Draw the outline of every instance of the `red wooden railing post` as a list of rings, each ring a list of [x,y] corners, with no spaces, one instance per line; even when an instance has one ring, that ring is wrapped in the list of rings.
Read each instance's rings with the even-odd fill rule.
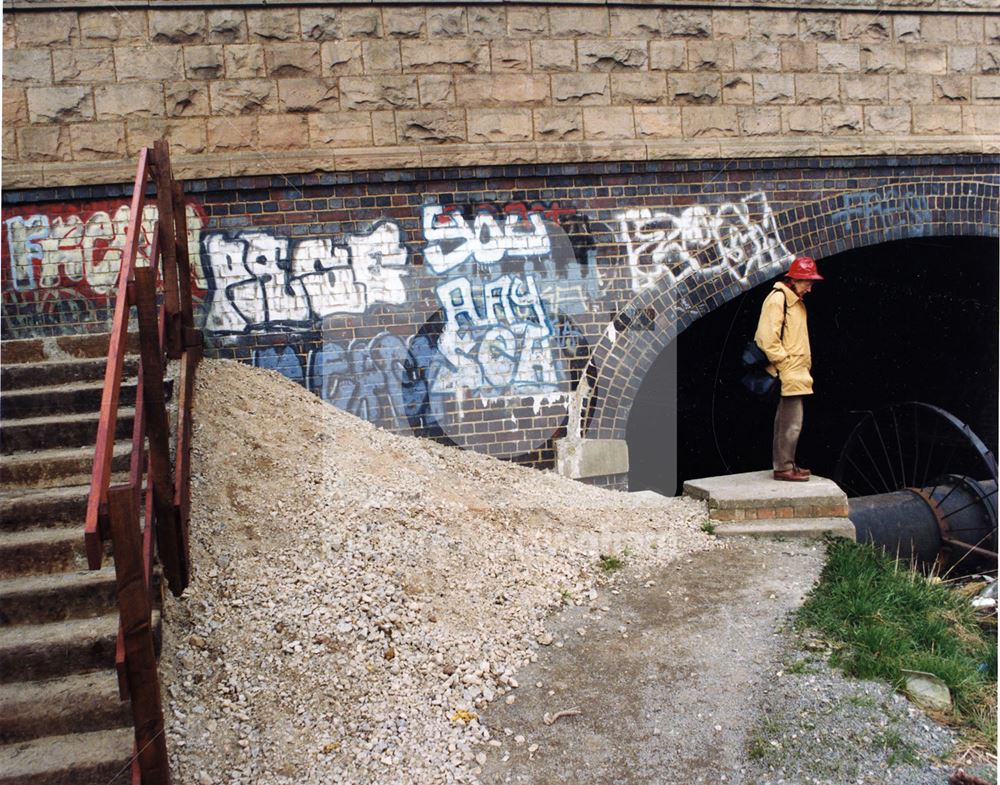
[[[125,650],[125,664],[135,730],[135,740],[143,785],[170,785],[170,777],[152,626],[149,594],[144,574],[138,511],[133,505],[132,490],[126,486],[109,490],[109,515],[115,550],[115,564],[117,595]]]
[[[180,302],[177,257],[177,234],[172,172],[169,157],[169,150],[166,140],[157,140],[154,145],[153,157],[157,199],[160,246],[163,262],[164,301],[167,315],[167,354],[172,359],[179,359],[182,349],[181,309]]]
[[[135,269],[141,362],[143,371],[143,390],[149,448],[150,481],[156,518],[157,550],[171,591],[179,596],[188,584],[188,571],[187,564],[178,542],[178,527],[174,505],[174,494],[172,485],[169,449],[169,424],[166,411],[161,347],[156,312],[155,268],[149,267]]]
[[[172,189],[173,210],[176,232],[176,258],[182,329],[189,334],[193,328],[193,304],[191,286],[191,263],[188,244],[188,232],[182,184],[174,180]],[[188,347],[192,345],[190,334],[184,336],[184,346]],[[196,343],[200,344],[200,334]]]

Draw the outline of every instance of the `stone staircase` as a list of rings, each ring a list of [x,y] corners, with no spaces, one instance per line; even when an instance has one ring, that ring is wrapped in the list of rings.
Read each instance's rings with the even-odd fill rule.
[[[684,483],[684,495],[707,501],[710,520],[718,536],[816,537],[829,534],[855,540],[855,530],[850,520],[847,496],[832,480],[814,475],[808,482],[774,481],[771,471],[752,472],[691,480]]]
[[[0,343],[0,538],[0,783],[62,783],[106,785],[129,782],[134,738],[129,703],[120,701],[114,663],[118,621],[114,567],[109,557],[100,571],[87,570],[83,531],[109,337],[94,335],[8,341]],[[134,342],[126,359],[113,465],[117,481],[128,472],[137,361]]]

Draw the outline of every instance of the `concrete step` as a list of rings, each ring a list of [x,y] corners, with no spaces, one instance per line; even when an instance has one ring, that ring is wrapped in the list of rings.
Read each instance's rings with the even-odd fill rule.
[[[84,544],[84,530],[82,520],[78,527],[70,527],[0,532],[0,578],[16,578],[34,575],[84,570],[87,566]]]
[[[117,611],[97,617],[31,625],[0,627],[0,683],[7,684],[26,681],[36,681],[98,670],[113,670],[118,626],[118,615]],[[160,613],[154,610],[152,620],[157,655],[160,647]]]
[[[790,482],[773,480],[773,473],[769,470],[692,480],[684,482],[684,494],[708,502],[710,520],[721,522],[802,518],[846,518],[848,514],[847,496],[832,480],[814,475],[806,482]]]
[[[0,529],[8,531],[37,527],[55,527],[70,524],[79,525],[81,533],[84,522],[90,483],[56,488],[26,489],[6,489],[0,492]]]
[[[0,451],[6,454],[32,450],[77,447],[95,444],[99,415],[96,411],[91,413],[33,417],[0,422]],[[134,408],[121,407],[117,421],[115,439],[125,439],[131,436]]]
[[[97,731],[130,726],[132,721],[129,703],[119,700],[117,676],[113,670],[102,670],[42,681],[18,682],[0,686],[0,744],[29,741],[40,737],[76,733],[82,730]]]
[[[855,528],[848,518],[836,517],[834,518],[792,518],[720,523],[715,526],[714,533],[720,537],[744,536],[778,538],[816,538],[830,535],[855,540]]]
[[[27,490],[54,487],[89,485],[95,449],[93,444],[88,446],[24,452],[6,456],[0,464],[0,486],[7,490],[18,488]],[[131,441],[122,441],[115,444],[112,465],[113,472],[124,472],[128,471],[131,452]]]
[[[15,422],[20,419],[70,414],[79,414],[99,411],[103,393],[103,381],[87,381],[9,391],[5,391],[0,402],[0,419]],[[135,379],[123,380],[119,395],[119,407],[134,406],[137,387]],[[172,380],[167,379],[165,385],[165,396],[168,401],[172,391]]]
[[[116,607],[116,588],[114,567],[110,564],[101,570],[37,575],[0,580],[0,626],[44,623],[77,618],[95,617],[109,612]]]
[[[29,625],[19,625],[0,628],[0,683],[40,680],[94,670],[113,669],[119,614],[115,611],[98,617]]]
[[[21,390],[26,388],[84,382],[103,382],[106,366],[106,356],[95,358],[46,361],[42,362],[5,364],[0,369],[0,387],[5,391]],[[137,373],[139,360],[138,356],[126,356],[123,368],[124,378],[133,378]]]
[[[27,339],[5,340],[0,345],[4,365],[26,363],[33,363],[56,360],[99,358],[107,356],[110,337],[108,333],[96,333]],[[134,354],[138,353],[138,332],[128,334],[126,354]]]
[[[130,728],[118,728],[107,730],[46,737],[26,742],[10,744],[0,747],[0,785],[126,785],[131,781],[130,762],[134,744],[134,731]]]

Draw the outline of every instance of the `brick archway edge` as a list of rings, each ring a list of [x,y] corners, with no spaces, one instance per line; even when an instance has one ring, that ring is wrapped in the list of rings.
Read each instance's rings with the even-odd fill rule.
[[[1000,175],[985,177],[928,177],[917,180],[907,179],[866,190],[839,190],[815,202],[800,204],[775,213],[782,240],[792,256],[805,254],[820,260],[845,251],[901,239],[938,236],[1000,237]],[[667,275],[634,296],[621,313],[656,315],[656,329],[649,330],[648,322],[640,320],[606,331],[587,366],[573,407],[571,422],[578,425],[577,434],[588,440],[624,440],[629,413],[641,382],[660,352],[693,322],[729,300],[775,276],[775,271],[753,270],[741,280],[731,276],[728,282],[692,276],[674,283]]]

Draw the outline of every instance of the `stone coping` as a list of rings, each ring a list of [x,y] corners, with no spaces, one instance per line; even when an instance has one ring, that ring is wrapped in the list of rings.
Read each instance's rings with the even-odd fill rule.
[[[991,154],[1000,152],[1000,133],[993,135],[934,136],[820,137],[761,136],[750,139],[686,139],[649,141],[631,140],[581,142],[458,144],[412,146],[333,148],[325,150],[269,151],[171,157],[175,177],[182,180],[263,175],[370,170],[526,164],[572,163],[619,161],[881,155]],[[135,177],[135,161],[131,158],[111,161],[4,164],[1,181],[4,188],[33,188],[129,182]]]
[[[806,11],[900,13],[988,13],[995,10],[995,0],[884,0],[880,3],[869,0],[727,0],[723,2],[708,0],[673,0],[661,3],[650,0],[542,0],[541,6],[594,6],[627,7],[694,8]],[[294,6],[329,5],[325,0],[225,0],[210,3],[205,0],[115,0],[114,8],[135,8],[168,9],[208,7],[235,7],[252,8]],[[7,11],[109,9],[109,0],[3,0],[3,9]],[[484,5],[481,0],[342,0],[338,5],[354,6],[427,5]],[[528,4],[523,0],[494,0],[489,4],[522,6]]]

